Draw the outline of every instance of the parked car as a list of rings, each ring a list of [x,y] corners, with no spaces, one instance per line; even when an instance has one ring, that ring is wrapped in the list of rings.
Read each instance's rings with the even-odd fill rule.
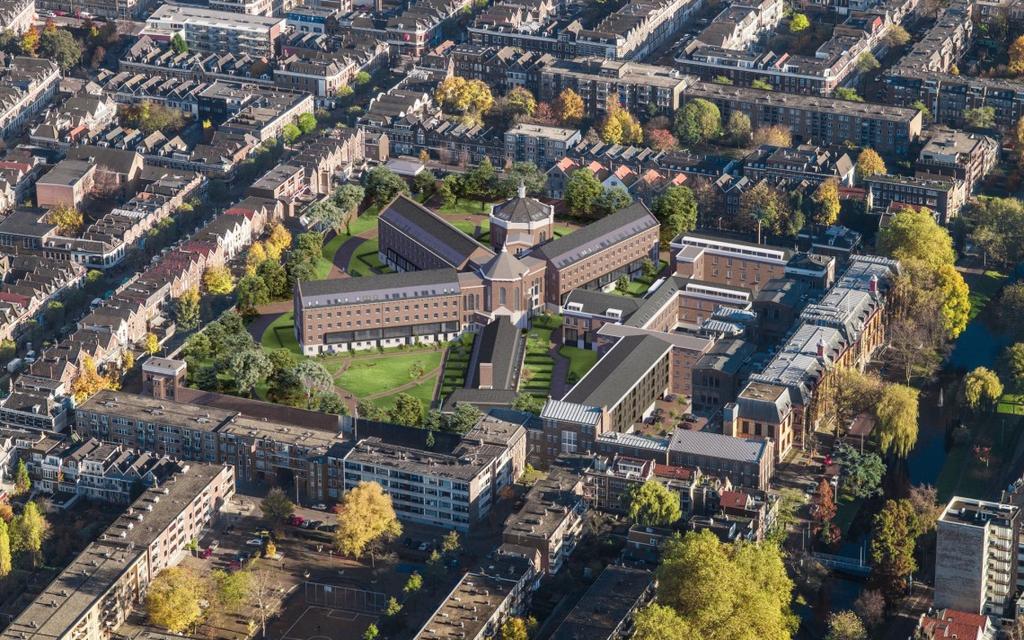
[[[319,529],[324,523],[325,522],[319,520],[315,520],[310,522],[309,527],[310,529],[319,530]]]
[[[327,509],[327,505],[323,503],[318,503],[311,506],[312,510],[324,511],[328,510]]]
[[[301,527],[305,521],[304,517],[297,515],[291,515],[287,520],[287,522],[290,526]]]
[[[249,546],[263,546],[263,538],[252,538],[247,540],[245,544]]]
[[[212,556],[213,552],[213,548],[209,547],[205,548],[200,554],[200,558],[203,559],[208,559]]]

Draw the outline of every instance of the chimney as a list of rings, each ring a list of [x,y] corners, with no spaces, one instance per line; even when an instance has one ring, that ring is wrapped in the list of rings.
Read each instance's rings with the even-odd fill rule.
[[[869,293],[874,294],[878,293],[878,278],[876,274],[872,274],[869,280],[868,289]]]
[[[824,359],[827,345],[823,337],[818,340],[817,346],[817,356]]]

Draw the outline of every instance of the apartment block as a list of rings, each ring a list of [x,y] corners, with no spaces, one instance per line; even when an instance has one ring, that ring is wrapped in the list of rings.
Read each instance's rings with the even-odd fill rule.
[[[793,252],[788,249],[751,243],[714,236],[691,233],[685,233],[670,241],[670,251],[674,273],[680,276],[717,284],[748,289],[755,294],[772,279],[784,277]]]
[[[683,92],[684,101],[702,98],[717,105],[725,122],[734,110],[749,116],[753,128],[780,125],[790,130],[795,142],[825,145],[842,145],[849,142],[862,147],[870,147],[883,154],[907,154],[912,144],[921,134],[923,117],[916,109],[843,100],[832,98],[767,91],[745,87],[720,85],[706,82],[694,82],[689,84]]]
[[[682,96],[688,82],[686,77],[667,67],[591,57],[572,60],[561,60],[545,66],[540,73],[540,99],[553,102],[564,89],[571,89],[580,95],[584,102],[585,112],[588,117],[598,119],[605,114],[609,97],[615,97],[622,106],[633,113],[656,113],[671,116],[681,104]]]
[[[178,564],[186,553],[186,546],[199,537],[234,493],[235,479],[230,465],[182,464],[176,473],[158,487],[147,488],[99,538],[87,546],[0,635],[3,640],[103,640],[126,619],[135,607],[141,605],[148,586],[161,571]]]
[[[977,185],[998,163],[1000,150],[998,142],[991,137],[944,127],[936,127],[927,131],[928,139],[921,151],[914,166],[916,178],[927,178],[939,176],[963,181],[968,195],[972,193]]]
[[[966,182],[958,178],[926,175],[922,177],[915,177],[896,175],[876,175],[864,179],[863,184],[867,191],[867,210],[882,214],[899,205],[909,205],[915,207],[926,207],[932,211],[937,221],[944,226],[956,218],[969,197],[970,193]]]
[[[1011,618],[1016,606],[1018,541],[1020,532],[1020,511],[1016,506],[961,497],[953,497],[939,517],[937,525],[934,606],[938,608],[948,608],[969,613]]]
[[[391,444],[377,437],[360,439],[343,458],[345,491],[350,490],[363,482],[378,482],[391,497],[397,516],[404,521],[452,528],[465,533],[488,516],[501,488],[513,484],[525,468],[526,452],[526,431],[522,426],[487,416],[468,432],[454,449],[447,453]]]
[[[565,156],[568,150],[582,140],[582,133],[576,129],[528,124],[517,124],[505,132],[505,151],[506,159],[511,162],[532,162],[538,167],[551,165]]]
[[[583,517],[587,508],[582,496],[582,480],[575,472],[553,466],[546,477],[536,482],[527,493],[523,507],[508,517],[502,532],[502,542],[509,544],[536,549],[540,552],[542,570],[549,574],[557,573],[574,550],[583,533]]]
[[[169,40],[175,35],[181,34],[191,50],[207,53],[215,53],[227,51],[261,57],[272,58],[276,56],[275,45],[277,40],[285,31],[285,19],[227,11],[223,11],[186,5],[163,4],[147,18],[143,34],[157,41]]]

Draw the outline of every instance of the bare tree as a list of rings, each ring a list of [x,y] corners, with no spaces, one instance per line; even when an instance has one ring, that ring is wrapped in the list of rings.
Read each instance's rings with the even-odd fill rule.
[[[252,605],[256,608],[262,637],[265,637],[267,620],[278,612],[280,607],[279,587],[270,572],[264,569],[260,569],[253,572],[251,584],[251,595]]]

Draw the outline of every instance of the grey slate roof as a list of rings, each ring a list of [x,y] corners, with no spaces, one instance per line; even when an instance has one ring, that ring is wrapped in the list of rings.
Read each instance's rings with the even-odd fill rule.
[[[715,433],[678,428],[673,433],[669,443],[669,452],[676,451],[697,455],[732,460],[744,463],[757,463],[767,452],[768,441],[762,440],[751,440]]]
[[[390,299],[411,298],[460,292],[457,272],[450,268],[420,271],[404,272],[363,277],[309,281],[300,281],[297,285],[297,295],[301,300],[303,305],[316,306]]]
[[[553,208],[532,197],[515,197],[494,206],[491,215],[502,220],[514,223],[521,223],[540,222],[549,218],[553,212]]]
[[[650,335],[630,336],[621,338],[576,385],[571,388],[563,400],[596,407],[611,407],[615,405],[671,347],[669,343]]]
[[[622,312],[622,321],[624,322],[635,312],[640,308],[644,301],[641,299],[608,293],[598,290],[578,288],[570,291],[563,306],[567,306],[573,302],[582,305],[581,313],[596,315],[607,315],[608,309],[616,309]]]
[[[660,224],[643,203],[635,202],[621,210],[598,220],[569,234],[538,247],[530,254],[549,260],[557,268],[561,269]]]
[[[400,194],[380,213],[379,220],[381,224],[389,224],[426,247],[453,267],[461,268],[474,252],[482,251],[489,254],[493,252],[457,229],[425,207],[404,195]]]

